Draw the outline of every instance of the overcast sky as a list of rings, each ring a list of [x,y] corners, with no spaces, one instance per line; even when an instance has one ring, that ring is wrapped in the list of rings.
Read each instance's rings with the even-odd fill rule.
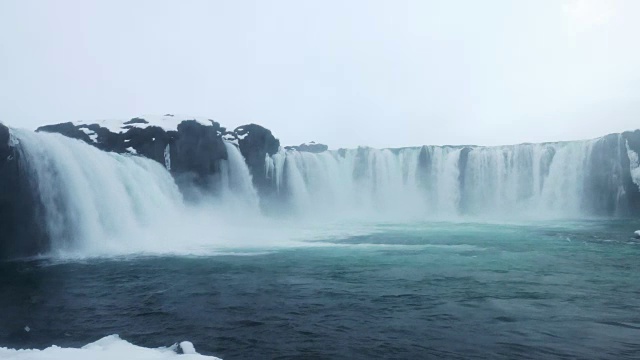
[[[363,145],[382,147],[433,144],[472,144],[489,145],[588,138],[640,127],[640,1],[634,0],[450,0],[432,1],[368,0],[302,1],[184,0],[178,1],[0,0],[0,120],[12,126],[31,128],[41,124],[77,120],[129,118],[142,114],[184,114],[209,117],[229,128],[252,122],[268,127],[286,145],[315,140],[333,148]]]

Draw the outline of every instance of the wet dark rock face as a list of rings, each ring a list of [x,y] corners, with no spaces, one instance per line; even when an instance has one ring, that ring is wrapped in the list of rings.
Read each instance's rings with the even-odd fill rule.
[[[38,202],[35,198],[35,192],[29,179],[28,174],[20,162],[21,155],[19,145],[10,143],[10,130],[0,123],[0,259],[30,256],[46,250],[46,239],[44,229],[40,227]]]
[[[174,136],[168,142],[171,158],[171,169],[172,173],[189,173],[194,174],[200,181],[220,172],[220,160],[226,160],[228,156],[221,134],[226,130],[217,123],[212,121],[212,126],[206,126],[195,121],[191,120],[189,121],[184,121],[178,125],[177,134],[169,134]],[[162,151],[162,163],[165,160],[164,155],[164,148]]]
[[[624,189],[626,194],[628,211],[627,214],[618,214],[621,215],[640,214],[640,184],[634,183],[631,176],[629,159],[628,156],[622,156],[622,166],[625,172],[622,180]],[[620,151],[627,152],[627,145],[629,150],[640,156],[640,130],[636,130],[634,131],[624,132],[622,135],[626,142],[624,149],[620,145]]]
[[[235,128],[234,133],[238,140],[238,145],[243,156],[252,175],[253,181],[258,191],[262,194],[268,193],[274,188],[270,181],[266,176],[266,157],[276,154],[279,150],[280,146],[280,141],[273,135],[271,131],[259,125],[253,124],[249,124]]]
[[[1,123],[0,124],[0,161],[5,160],[11,155],[9,143],[10,141],[10,133],[8,128]]]

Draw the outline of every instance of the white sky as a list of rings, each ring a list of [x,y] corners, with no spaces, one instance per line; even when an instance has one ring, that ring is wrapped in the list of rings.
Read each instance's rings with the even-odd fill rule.
[[[473,144],[488,145],[587,138],[640,127],[640,0],[443,0],[439,1],[365,0],[272,0],[93,1],[89,0],[0,0],[0,120],[12,126],[31,128],[41,124],[77,120],[129,118],[142,114],[186,114],[213,118],[229,128],[252,122],[268,127],[287,145],[316,140],[334,148],[365,145],[380,147],[432,144]]]

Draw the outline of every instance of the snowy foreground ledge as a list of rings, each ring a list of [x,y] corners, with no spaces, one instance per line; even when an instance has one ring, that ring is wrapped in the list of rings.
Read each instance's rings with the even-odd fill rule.
[[[117,335],[111,335],[89,344],[79,349],[71,348],[61,348],[56,346],[52,346],[43,350],[16,350],[4,348],[0,348],[0,359],[7,360],[81,360],[89,359],[96,360],[172,360],[221,360],[214,357],[201,355],[196,352],[193,346],[190,342],[183,342],[177,345],[167,348],[150,349],[134,345],[122,339]],[[177,354],[180,350],[183,354]]]

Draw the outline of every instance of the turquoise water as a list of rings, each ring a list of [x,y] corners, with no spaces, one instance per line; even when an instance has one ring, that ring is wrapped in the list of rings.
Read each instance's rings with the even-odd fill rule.
[[[316,238],[302,246],[233,250],[214,256],[134,256],[59,262],[49,259],[0,263],[0,307],[4,313],[0,328],[0,345],[14,347],[79,346],[111,334],[120,334],[122,338],[139,345],[155,347],[190,339],[200,352],[228,359],[287,358],[383,358],[406,359],[427,358],[638,359],[640,350],[640,243],[632,238],[633,231],[640,229],[640,220],[601,220],[520,224],[431,223],[391,224],[369,224],[361,235]]]

